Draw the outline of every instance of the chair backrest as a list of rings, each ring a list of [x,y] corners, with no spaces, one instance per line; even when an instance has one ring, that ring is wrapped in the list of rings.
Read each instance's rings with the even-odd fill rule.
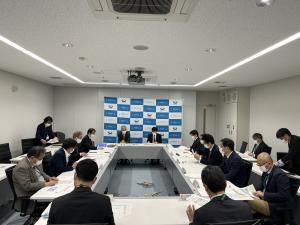
[[[243,160],[245,165],[246,171],[246,175],[245,184],[244,182],[243,187],[246,187],[248,185],[250,177],[251,176],[253,163],[245,160]]]
[[[288,154],[287,152],[277,152],[277,162],[279,160]]]
[[[64,141],[66,136],[65,137],[65,133],[58,131],[55,132],[55,133],[59,141],[59,142],[63,142]]]
[[[0,163],[10,163],[10,159],[12,158],[10,150],[9,143],[4,143],[6,144],[0,144]]]
[[[246,150],[248,143],[244,141],[243,141],[240,148],[240,153],[245,153],[246,151]]]
[[[5,171],[7,178],[9,184],[13,194],[14,198],[14,204],[15,202],[17,198],[17,197],[13,181],[13,170],[15,167],[14,165],[13,167],[7,168]],[[13,206],[14,208],[14,205]]]
[[[269,153],[271,156],[272,148],[273,147],[268,146],[267,153]]]
[[[34,146],[36,145],[36,138],[29,138],[27,139],[23,139],[21,140],[22,148],[22,152],[23,154],[27,154],[30,149]]]
[[[260,225],[261,223],[262,222],[258,219],[259,220],[254,220],[240,221],[230,222],[214,223],[208,223],[208,225]]]

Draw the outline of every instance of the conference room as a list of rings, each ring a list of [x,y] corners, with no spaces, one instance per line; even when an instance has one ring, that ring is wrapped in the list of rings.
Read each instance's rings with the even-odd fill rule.
[[[0,225],[86,224],[91,225],[241,225],[300,224],[300,108],[297,102],[300,95],[300,0],[80,0],[1,0],[0,8]]]

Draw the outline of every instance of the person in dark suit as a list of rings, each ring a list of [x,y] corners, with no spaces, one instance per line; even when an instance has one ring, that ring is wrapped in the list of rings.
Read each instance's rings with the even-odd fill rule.
[[[210,165],[221,166],[221,165],[223,161],[223,157],[217,145],[215,145],[215,142],[213,136],[209,134],[203,134],[202,137],[203,142],[204,140],[204,145],[205,149],[201,157],[200,162],[201,163],[208,165]],[[196,157],[199,155],[196,153],[195,152],[194,156],[196,159],[200,159]]]
[[[224,154],[224,158],[222,166],[221,164],[221,169],[222,169],[225,175],[226,180],[230,181],[231,182],[235,185],[239,187],[243,187],[247,181],[246,182],[247,176],[246,167],[244,162],[242,158],[234,151],[234,143],[231,139],[225,138],[221,140],[221,145],[222,151]]]
[[[78,148],[79,149],[80,148],[83,137],[83,133],[80,131],[75,131],[73,134],[73,141],[74,139],[77,143],[77,145],[74,150],[71,154],[69,158],[69,161],[71,165],[82,157],[87,155],[87,153],[83,152],[79,152]]]
[[[38,145],[46,145],[48,141],[54,138],[55,136],[52,129],[52,125],[53,121],[52,117],[48,116],[45,119],[44,117],[44,122],[38,125],[36,132],[36,141]]]
[[[64,172],[71,171],[75,168],[77,163],[75,161],[72,166],[69,158],[71,154],[74,150],[77,144],[78,143],[74,140],[70,138],[69,138],[63,141],[62,148],[55,152],[55,153],[51,159],[50,164],[50,175],[55,176],[57,176]]]
[[[196,210],[193,205],[189,205],[186,211],[190,224],[191,225],[206,225],[210,223],[233,222],[241,221],[245,221],[253,219],[250,208],[245,202],[241,201],[235,201],[229,198],[225,193],[226,185],[226,181],[223,173],[218,166],[206,166],[203,170],[201,176],[202,181],[205,189],[211,200],[208,203]]]
[[[152,133],[149,134],[147,139],[147,143],[162,143],[162,138],[161,134],[157,133],[158,130],[157,127],[152,127]]]
[[[189,131],[191,132],[189,133],[192,138],[193,142],[194,143],[190,146],[189,150],[194,153],[196,153],[200,155],[202,155],[204,151],[204,149],[205,149],[203,144],[201,144],[201,142],[198,131],[196,130],[191,130],[193,131]]]
[[[288,206],[291,200],[291,195],[289,179],[285,173],[279,168],[275,166],[271,157],[269,154],[264,152],[258,155],[257,160],[257,164],[263,173],[261,178],[261,182],[254,195],[261,199],[256,199],[248,202],[252,210],[265,216],[270,216],[276,218],[276,208],[283,208]]]
[[[121,130],[117,132],[118,139],[118,143],[130,143],[130,133],[131,132],[127,131],[127,127],[125,126],[121,126]]]
[[[252,152],[249,152],[248,155],[253,156],[255,158],[257,158],[258,155],[263,152],[268,152],[266,153],[271,154],[271,147],[268,146],[263,140],[263,136],[259,133],[254,133],[252,136],[253,139],[255,144],[254,145]]]
[[[84,136],[80,145],[78,149],[80,153],[83,152],[88,153],[90,149],[91,150],[95,150],[98,148],[95,146],[95,142],[94,142],[96,130],[93,128],[89,128],[87,132],[87,135]]]
[[[96,176],[98,172],[98,166],[93,160],[89,159],[84,159],[78,163],[75,171],[74,182],[75,189],[70,193],[63,196],[57,198],[53,200],[49,213],[48,224],[78,224],[101,223],[106,223],[110,225],[114,225],[114,218],[111,205],[110,198],[104,195],[96,193],[91,190],[92,185],[96,182]]]
[[[285,143],[288,143],[288,154],[275,164],[281,167],[285,165],[288,170],[293,173],[300,175],[300,137],[295,135],[292,135],[290,131],[286,128],[282,128],[277,131],[276,136],[277,138],[281,140]]]

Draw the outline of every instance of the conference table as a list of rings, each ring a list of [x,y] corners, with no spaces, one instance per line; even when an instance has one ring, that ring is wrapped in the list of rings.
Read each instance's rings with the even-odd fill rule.
[[[205,166],[195,159],[191,152],[187,151],[185,147],[174,148],[173,146],[160,144],[119,144],[114,147],[106,147],[102,150],[91,150],[88,154],[86,158],[91,158],[98,164],[99,170],[96,181],[92,188],[93,191],[103,194],[107,187],[119,159],[160,159],[162,164],[172,179],[180,195],[171,197],[167,196],[145,197],[119,197],[110,195],[113,210],[116,224],[125,225],[133,224],[140,225],[175,225],[188,224],[188,220],[185,211],[188,205],[193,204],[198,208],[207,203],[209,198],[201,181],[201,172]],[[38,202],[51,202],[56,198],[70,192],[74,189],[73,178],[75,172],[71,171],[60,174],[58,184],[52,187],[46,187],[40,190],[30,197],[31,199]],[[46,225],[50,207],[50,205],[42,215],[42,217],[37,221],[36,225]],[[225,193],[231,194],[236,192],[239,189],[229,182]],[[250,161],[256,161],[252,157]]]

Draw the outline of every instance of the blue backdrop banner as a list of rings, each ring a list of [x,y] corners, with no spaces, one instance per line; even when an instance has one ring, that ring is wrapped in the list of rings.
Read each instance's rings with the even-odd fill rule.
[[[156,126],[159,132],[162,136],[163,143],[175,145],[181,145],[182,139],[182,110],[183,112],[182,100],[166,99],[143,99],[131,98],[109,97],[104,97],[104,134],[103,143],[117,143],[117,130],[120,130],[121,126],[125,125],[130,132],[131,136],[131,143],[145,143],[147,139],[147,135],[151,132],[152,127]]]

